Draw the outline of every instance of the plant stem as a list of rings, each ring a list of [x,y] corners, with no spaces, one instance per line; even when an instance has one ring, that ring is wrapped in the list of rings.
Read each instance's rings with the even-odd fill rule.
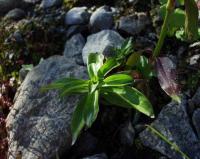
[[[160,53],[160,51],[163,45],[165,37],[166,37],[168,24],[170,17],[174,10],[174,0],[168,0],[168,2],[166,8],[166,13],[163,24],[161,30],[161,31],[158,42],[157,41],[156,48],[154,50],[153,54],[153,58],[156,58]]]
[[[176,144],[168,140],[166,137],[153,127],[149,125],[146,125],[149,129],[164,141],[169,144],[172,148],[180,154],[181,154],[184,159],[189,159],[191,158],[182,151],[181,150]]]

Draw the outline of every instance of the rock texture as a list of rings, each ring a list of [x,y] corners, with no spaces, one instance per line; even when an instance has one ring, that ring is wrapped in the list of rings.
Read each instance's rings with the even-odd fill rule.
[[[96,32],[107,29],[112,29],[114,24],[114,21],[113,14],[109,7],[107,6],[103,6],[99,8],[92,14],[92,16],[90,18],[90,27],[92,32]]]
[[[77,34],[73,36],[66,42],[64,51],[64,55],[66,58],[73,57],[82,53],[82,50],[85,44],[85,40],[83,36],[81,34]]]
[[[109,56],[113,54],[112,51],[113,47],[120,47],[124,41],[124,40],[117,32],[110,30],[104,30],[102,31],[92,35],[88,36],[86,44],[83,49],[82,54],[84,63],[88,62],[87,61],[87,58],[90,53],[94,53],[97,52],[102,53],[106,56]]]
[[[98,154],[91,156],[83,158],[81,159],[107,159],[109,158],[105,155],[107,154],[101,153],[103,154]]]
[[[22,0],[0,0],[0,16],[4,15],[5,14],[9,11],[16,8],[25,8],[26,7],[26,3]]]
[[[194,111],[192,119],[194,127],[195,127],[199,140],[200,138],[200,108],[199,108]]]
[[[63,2],[63,0],[42,0],[41,5],[40,3],[40,7],[46,9],[47,8],[60,6]]]
[[[187,100],[183,99],[181,104],[179,105],[175,103],[170,103],[163,108],[158,117],[153,123],[152,126],[156,129],[162,134],[169,140],[174,143],[186,154],[192,159],[200,159],[200,143],[193,130],[190,124],[190,121],[186,111],[187,104]],[[183,159],[181,155],[176,152],[175,150],[171,149],[171,146],[161,139],[156,135],[148,129],[146,129],[140,134],[140,138],[144,145],[158,151],[172,159]]]
[[[88,23],[90,16],[90,15],[87,11],[87,7],[75,7],[71,9],[66,13],[65,18],[65,24],[68,25],[73,25],[86,24]]]
[[[26,16],[26,14],[22,9],[16,8],[10,11],[5,15],[5,19],[18,20],[20,20]]]
[[[17,94],[16,94],[14,106],[10,112],[7,118],[7,124],[9,143],[9,150],[8,159],[16,159],[16,154],[21,154],[22,158],[19,159],[36,159],[40,158],[45,159],[51,159],[56,153],[56,151],[60,152],[69,148],[71,144],[70,125],[71,116],[75,106],[79,98],[78,96],[71,96],[67,97],[63,100],[58,97],[58,92],[54,90],[44,93],[41,92],[41,87],[52,82],[57,79],[65,77],[70,77],[87,78],[86,68],[82,66],[76,65],[73,59],[67,59],[62,56],[54,56],[42,62],[31,71],[29,72],[24,81],[20,87]]]
[[[150,22],[149,18],[146,14],[142,12],[143,13],[138,13],[136,14],[123,17],[121,17],[121,20],[120,18],[118,29],[123,32],[133,35],[140,33],[141,31],[145,29],[146,25],[150,24]]]

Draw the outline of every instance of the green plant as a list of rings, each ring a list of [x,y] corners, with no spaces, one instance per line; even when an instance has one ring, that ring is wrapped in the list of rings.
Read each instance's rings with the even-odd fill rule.
[[[197,40],[200,36],[198,32],[198,9],[195,0],[160,0],[161,5],[160,10],[161,16],[164,17],[164,23],[163,23],[160,35],[159,40],[154,51],[154,57],[158,56],[162,47],[166,35],[172,36],[174,35],[179,39],[186,41],[190,41],[189,42]],[[175,8],[175,4],[176,2],[181,6],[185,6],[185,11],[180,8]]]
[[[126,60],[126,56],[130,54],[132,49],[131,45],[131,41],[129,40],[119,49],[115,49],[117,56],[109,58],[104,62],[104,55],[97,53],[92,53],[88,56],[87,67],[89,76],[89,80],[85,80],[72,78],[67,78],[59,80],[43,88],[43,90],[55,89],[59,89],[61,97],[71,94],[83,94],[82,98],[74,111],[71,124],[72,138],[73,139],[72,144],[75,142],[81,131],[84,127],[89,128],[93,123],[96,119],[99,111],[99,97],[102,96],[108,103],[113,105],[131,109],[133,108],[142,113],[150,117],[154,117],[152,106],[148,99],[139,91],[131,86],[133,82],[133,78],[129,75],[124,73],[119,73],[108,75],[113,69],[122,65],[123,65]]]

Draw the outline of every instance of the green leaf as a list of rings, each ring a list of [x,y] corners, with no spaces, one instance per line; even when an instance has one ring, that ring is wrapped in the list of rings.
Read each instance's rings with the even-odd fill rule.
[[[168,36],[173,36],[177,30],[183,27],[184,27],[185,23],[185,14],[184,10],[178,8],[176,9],[175,9],[173,13],[171,13],[168,23],[168,30],[167,32]],[[166,12],[166,5],[164,5],[160,7],[160,13],[162,18],[164,19]]]
[[[85,105],[86,105],[84,111],[84,119],[87,126],[87,127],[91,127],[92,123],[96,120],[99,110],[99,106],[98,102],[99,98],[99,90],[97,90],[91,93],[88,93],[87,99]]]
[[[116,53],[116,60],[120,61],[123,60],[129,55],[133,52],[132,38],[130,38],[126,40],[125,41],[120,48],[115,48],[114,50]]]
[[[60,79],[55,81],[48,85],[41,88],[42,91],[45,91],[55,89],[61,89],[59,90],[67,89],[71,88],[75,86],[84,84],[88,84],[89,82],[90,81],[86,80],[71,78],[62,78],[64,79]]]
[[[131,54],[128,59],[126,63],[126,65],[131,67],[136,64],[139,59],[141,55],[141,53],[140,52],[136,52],[132,54]]]
[[[144,78],[149,79],[154,76],[153,69],[152,68],[152,64],[151,66],[148,60],[145,56],[140,56],[140,57],[137,63],[136,62],[136,67],[139,72],[142,73],[143,77],[146,77]]]
[[[90,79],[94,80],[95,82],[97,79],[97,73],[102,65],[103,65],[104,56],[102,54],[96,53],[90,53],[88,57],[87,65],[88,71],[88,72]]]
[[[33,64],[28,64],[30,65],[22,65],[22,69],[23,68],[28,71],[31,71],[33,68]]]
[[[72,85],[68,86],[70,85],[67,85],[60,89],[60,97],[62,97],[66,96],[70,94],[85,93],[89,92],[89,90],[88,81],[84,81],[83,83],[80,83]]]
[[[106,61],[99,70],[98,72],[98,76],[103,77],[105,76],[111,71],[115,68],[121,65],[120,64],[115,58],[108,58]]]
[[[71,124],[72,140],[72,146],[75,143],[81,131],[84,127],[85,123],[83,113],[84,109],[86,105],[85,104],[86,100],[86,96],[84,96],[79,102],[77,106],[76,107],[75,111],[73,112]]]
[[[102,93],[104,98],[114,105],[123,107],[128,108],[133,108],[139,111],[140,112],[144,113],[144,114],[153,118],[154,116],[153,109],[151,104],[147,98],[140,92],[136,89],[128,86],[123,86],[125,87],[112,87],[102,88],[101,91]]]
[[[193,41],[197,40],[198,38],[198,17],[199,13],[198,12],[198,8],[196,2],[193,0],[184,0],[185,2],[185,16],[186,14],[185,23],[185,33],[188,40],[192,42]]]
[[[105,79],[104,80],[104,85],[103,83],[102,87],[111,86],[121,86],[128,85],[132,84],[133,80],[132,77],[126,74],[117,74],[109,76]]]
[[[159,1],[161,5],[166,4],[168,0],[159,0]],[[184,0],[177,0],[177,1],[180,5],[184,5]]]

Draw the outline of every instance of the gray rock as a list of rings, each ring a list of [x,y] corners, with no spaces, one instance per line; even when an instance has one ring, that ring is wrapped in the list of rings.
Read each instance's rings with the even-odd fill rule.
[[[150,20],[148,16],[147,17],[146,13],[140,12],[142,13],[138,13],[133,15],[122,17],[120,19],[118,29],[123,32],[133,35],[140,33],[141,31],[145,29],[146,25],[150,24]]]
[[[26,14],[22,9],[16,8],[12,10],[7,13],[4,18],[7,19],[15,20],[19,20],[23,19],[26,15]]]
[[[200,138],[200,108],[199,108],[194,111],[192,119],[194,127],[195,127],[199,140]]]
[[[9,11],[16,8],[23,8],[21,9],[26,8],[27,5],[26,4],[23,0],[0,0],[0,16],[4,15],[5,14]]]
[[[189,64],[192,65],[198,65],[198,64],[200,60],[200,54],[195,54],[197,55],[194,55],[188,59]]]
[[[31,4],[35,4],[41,1],[42,0],[24,0],[24,2],[31,3]]]
[[[100,154],[97,154],[92,156],[81,158],[84,159],[108,159],[107,155],[104,153]]]
[[[42,0],[42,1],[40,5],[41,8],[46,9],[48,8],[61,6],[63,2],[63,0]]]
[[[122,144],[128,146],[132,146],[134,142],[135,135],[135,131],[131,123],[132,122],[129,122],[125,124],[120,130],[120,140]]]
[[[83,36],[81,34],[77,34],[73,36],[68,40],[67,41],[65,45],[64,54],[64,55],[66,58],[73,57],[82,53],[82,50],[85,44],[85,40]]]
[[[29,71],[24,68],[21,68],[19,72],[19,78],[20,82],[24,81],[25,78]]]
[[[87,24],[89,22],[90,14],[89,12],[88,14],[87,7],[75,7],[71,9],[66,13],[65,18],[65,23],[68,27],[68,25],[72,25]]]
[[[69,27],[67,31],[66,36],[68,38],[75,34],[81,33],[87,31],[88,30],[88,26],[86,25],[73,25]]]
[[[47,159],[51,159],[56,154],[57,150],[59,153],[69,148],[71,144],[70,125],[71,118],[74,108],[78,101],[80,97],[78,96],[70,96],[60,99],[58,95],[58,91],[54,91],[54,90],[43,93],[40,91],[41,87],[52,82],[53,81],[64,77],[68,77],[87,78],[86,68],[82,66],[76,65],[73,59],[67,59],[62,56],[54,56],[43,61],[29,72],[24,81],[20,87],[16,95],[14,105],[8,116],[6,120],[7,124],[9,144],[9,150],[8,159],[15,159],[18,152],[22,154],[22,159],[36,159],[40,158]]]
[[[107,29],[112,29],[114,24],[114,21],[113,14],[109,7],[107,6],[103,6],[99,8],[91,15],[90,20],[90,25],[92,32],[96,32]]]
[[[200,144],[190,124],[189,118],[186,112],[186,107],[188,106],[187,101],[186,99],[183,99],[181,104],[177,104],[173,102],[170,103],[164,107],[158,116],[158,118],[150,125],[153,127],[166,137],[167,139],[175,144],[186,154],[192,159],[200,159]],[[172,159],[183,159],[181,155],[171,148],[171,146],[151,131],[147,129],[140,133],[140,138],[144,145],[156,150]]]
[[[112,51],[113,47],[120,47],[124,41],[124,40],[117,32],[110,30],[104,30],[102,31],[92,35],[88,36],[86,44],[83,49],[82,54],[84,63],[88,62],[87,61],[87,58],[90,53],[94,53],[97,52],[102,53],[106,56],[109,56],[113,55]]]
[[[191,100],[192,103],[196,106],[200,106],[200,87],[199,87],[194,95]]]

